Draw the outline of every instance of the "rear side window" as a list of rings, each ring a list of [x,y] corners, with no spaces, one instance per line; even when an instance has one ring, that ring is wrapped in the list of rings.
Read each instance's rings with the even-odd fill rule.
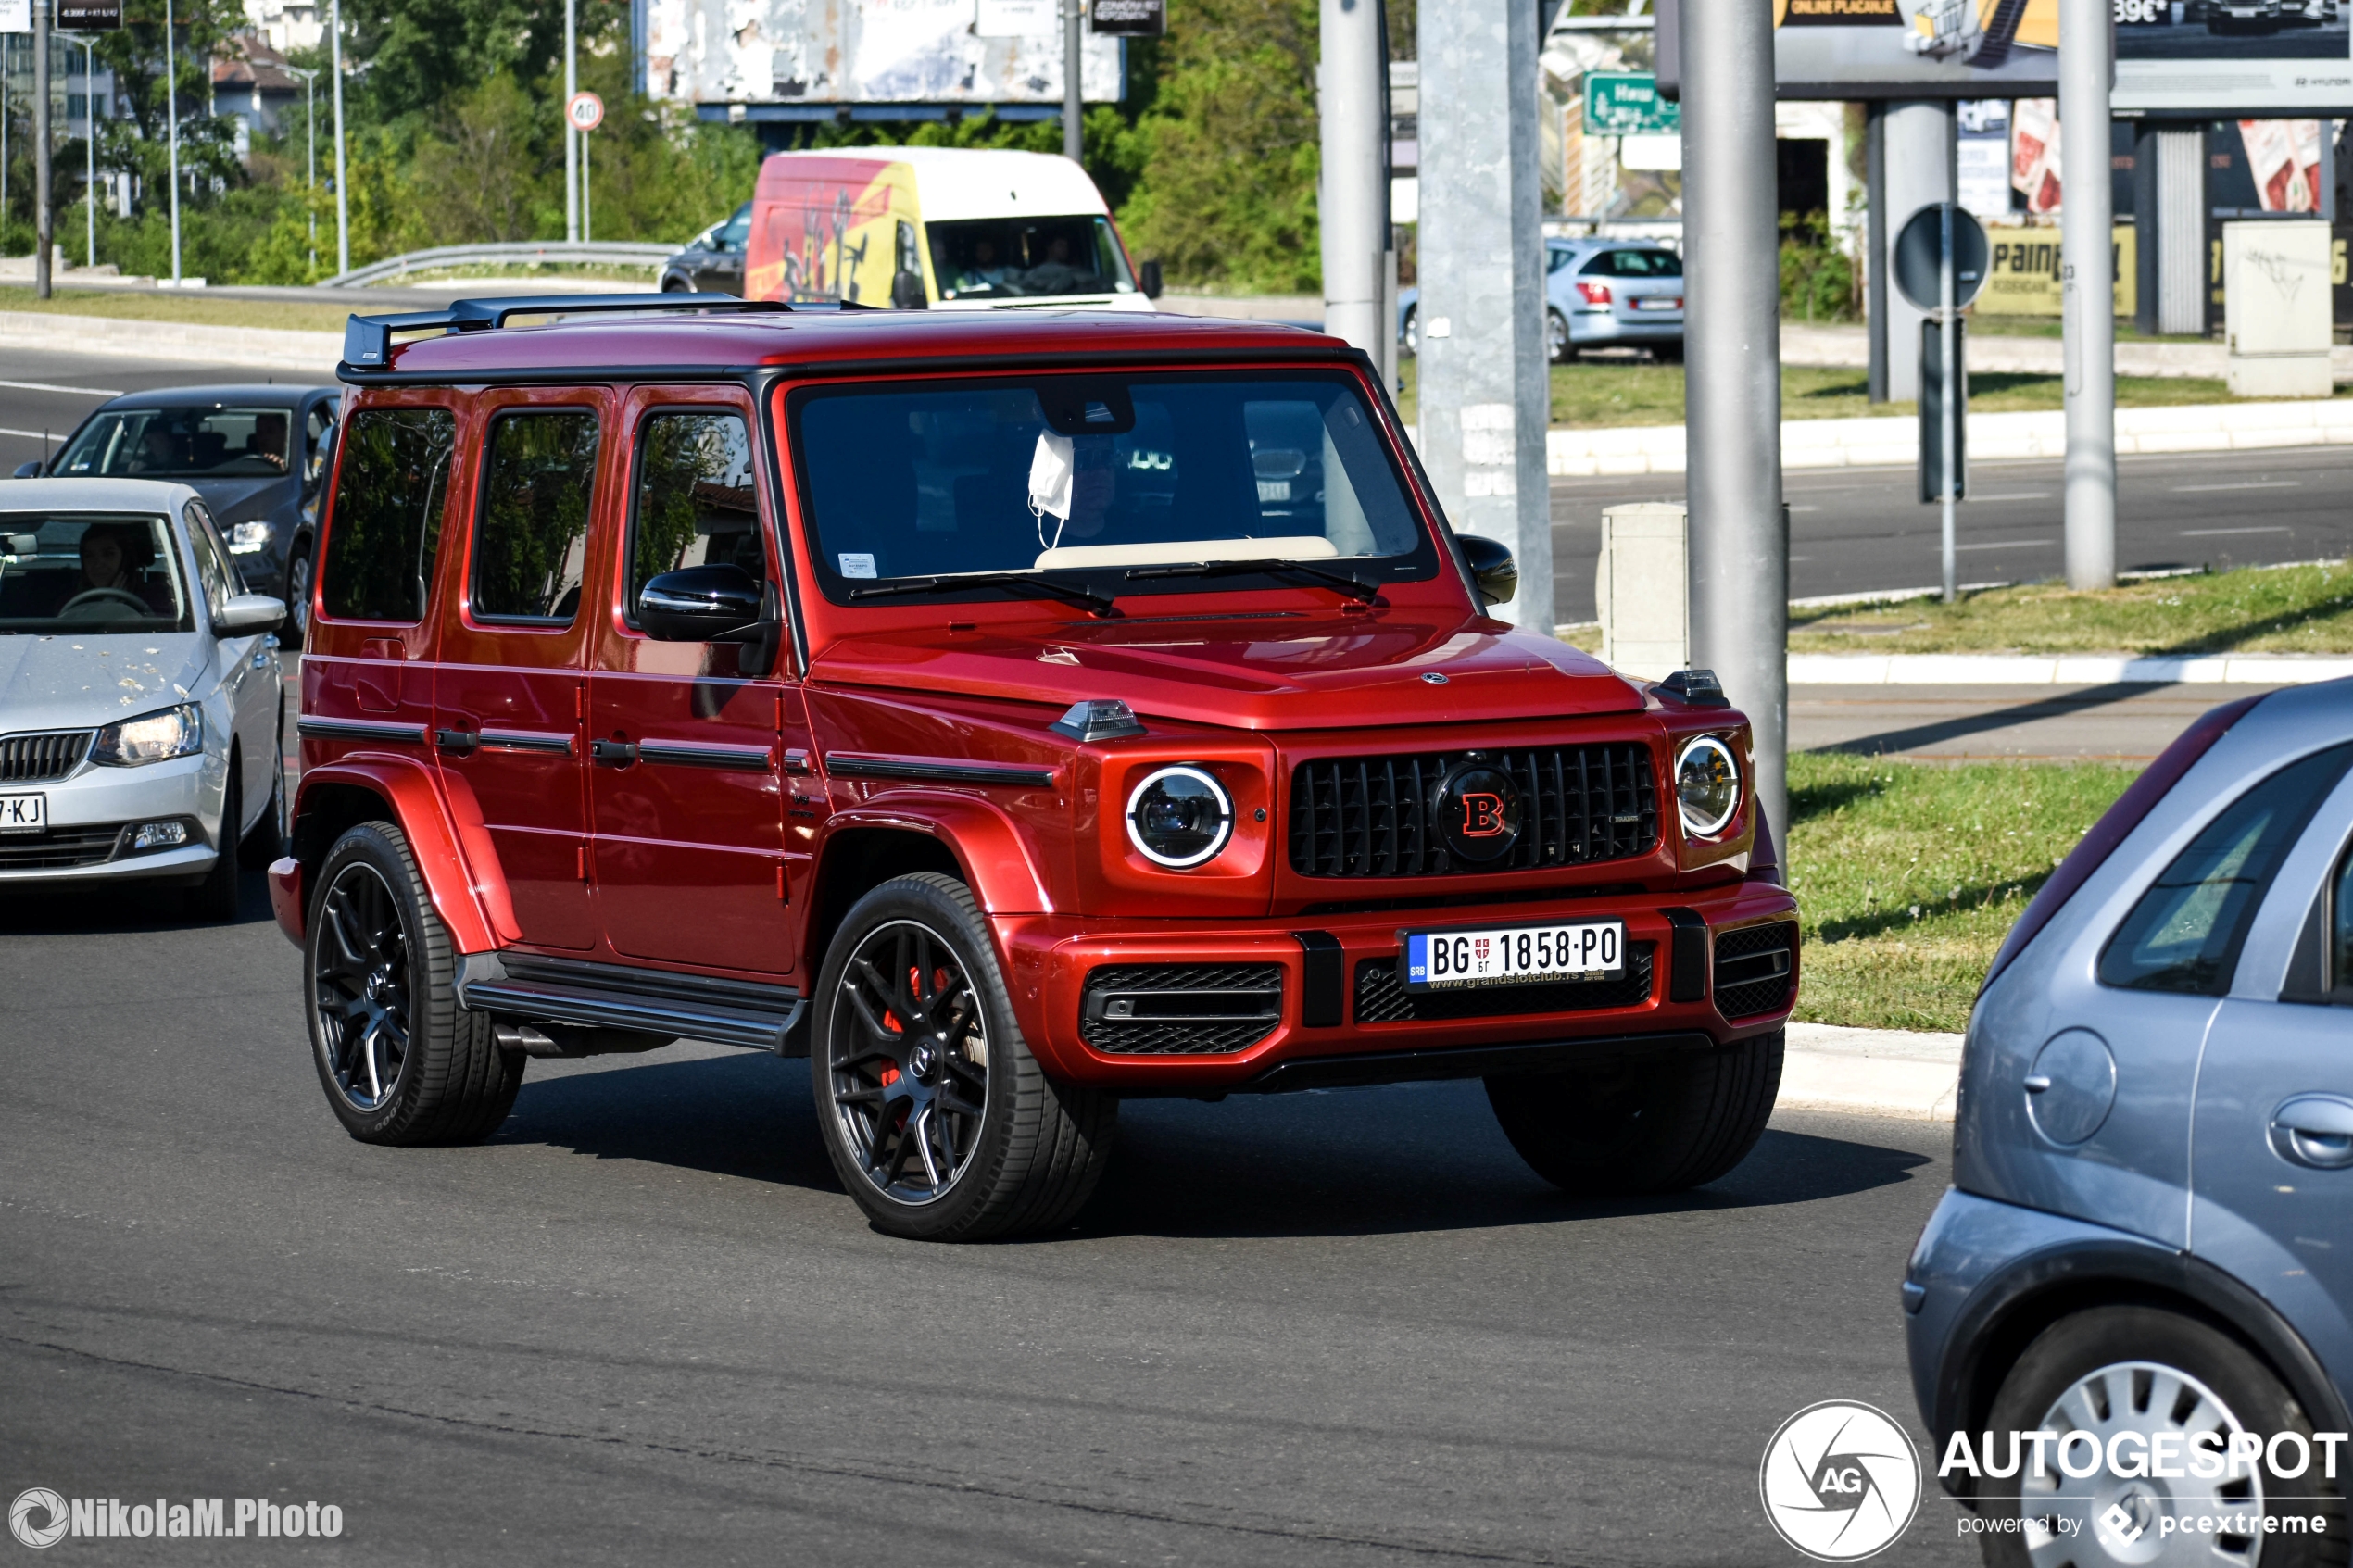
[[[484,485],[474,545],[472,609],[479,618],[554,625],[568,624],[576,616],[585,568],[587,532],[599,433],[597,415],[588,409],[503,414],[491,426]]]
[[[1614,276],[1630,278],[1681,277],[1682,270],[1680,257],[1667,250],[1628,249],[1603,252],[1592,258],[1582,270],[1584,275]]]
[[[324,610],[332,618],[414,622],[424,616],[437,548],[456,426],[453,411],[437,408],[369,409],[355,415],[346,434],[346,451],[333,504],[321,584]]]
[[[2102,952],[2097,976],[2106,985],[2214,996],[2226,995],[2251,921],[2285,853],[2353,759],[2353,747],[2341,746],[2316,754],[2274,773],[2240,797],[2196,836],[2142,897]]]
[[[750,450],[745,420],[736,413],[673,410],[649,415],[640,431],[624,613],[634,626],[639,596],[649,578],[676,568],[732,563],[764,583],[766,563],[750,469]]]
[[[2331,892],[2332,925],[2330,944],[2332,985],[2340,999],[2353,1000],[2353,851],[2349,851],[2339,865]]]

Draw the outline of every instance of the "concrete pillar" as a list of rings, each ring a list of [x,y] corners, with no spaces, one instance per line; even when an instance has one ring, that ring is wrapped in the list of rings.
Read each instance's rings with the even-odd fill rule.
[[[1777,178],[1774,144],[1773,6],[1766,0],[1682,0],[1680,45],[1686,290],[1686,416],[1690,525],[1690,621],[1692,662],[1716,671],[1727,694],[1752,721],[1756,797],[1782,844],[1788,843],[1786,804],[1788,541],[1780,468]]]
[[[1387,158],[1388,118],[1383,65],[1386,50],[1377,0],[1320,0],[1321,57],[1318,71],[1321,153],[1319,215],[1326,332],[1366,351],[1378,366],[1384,361],[1383,345],[1395,331],[1380,320],[1387,243]]]
[[[1905,223],[1919,207],[1956,199],[1957,122],[1954,103],[1945,101],[1906,101],[1890,105],[1882,117],[1885,211],[1879,219],[1889,257]],[[1887,396],[1894,401],[1916,401],[1919,393],[1919,324],[1925,314],[1906,299],[1894,285],[1891,269],[1886,291]]]
[[[2199,127],[2161,130],[2146,140],[2154,144],[2156,199],[2155,226],[2155,327],[2159,333],[2203,335],[2208,316],[2207,280],[2208,269],[2205,132]]]
[[[2059,110],[2063,176],[2061,223],[2066,439],[2064,468],[2064,553],[2068,584],[2077,591],[2111,587],[2115,581],[2114,311],[2110,104],[2113,78],[2113,11],[2109,0],[2060,0]]]
[[[1549,380],[1544,356],[1536,0],[1421,0],[1419,6],[1419,439],[1421,454],[1443,508],[1457,531],[1494,537],[1513,549],[1519,571],[1519,594],[1496,614],[1548,632],[1554,622],[1553,556],[1544,441],[1549,416]]]

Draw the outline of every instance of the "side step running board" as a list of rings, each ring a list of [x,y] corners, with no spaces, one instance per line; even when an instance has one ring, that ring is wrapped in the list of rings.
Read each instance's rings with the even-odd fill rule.
[[[457,988],[459,1003],[469,1010],[523,1021],[644,1032],[790,1055],[805,1054],[806,1001],[786,987],[711,982],[653,971],[634,971],[616,966],[518,958],[503,962],[497,953],[461,956]]]

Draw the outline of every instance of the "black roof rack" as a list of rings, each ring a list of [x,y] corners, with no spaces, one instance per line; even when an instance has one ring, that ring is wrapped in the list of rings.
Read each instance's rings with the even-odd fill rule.
[[[612,312],[701,311],[761,314],[791,311],[791,307],[780,301],[739,299],[725,295],[693,294],[616,294],[510,296],[456,301],[446,310],[372,316],[351,315],[346,329],[342,370],[361,373],[387,369],[394,332],[437,329],[449,333],[497,329],[512,316]]]

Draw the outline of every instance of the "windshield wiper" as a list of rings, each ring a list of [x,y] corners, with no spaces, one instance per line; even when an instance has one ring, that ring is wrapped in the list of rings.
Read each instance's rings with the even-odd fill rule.
[[[912,577],[850,590],[848,596],[854,600],[934,592],[971,586],[1019,586],[1038,589],[1052,596],[1087,606],[1097,614],[1106,614],[1115,608],[1115,597],[1085,585],[1060,581],[1034,571],[1009,571],[990,572]]]
[[[1125,575],[1129,581],[1192,577],[1215,577],[1257,573],[1289,573],[1312,579],[1369,604],[1379,599],[1380,585],[1357,577],[1290,559],[1262,558],[1129,570]]]

